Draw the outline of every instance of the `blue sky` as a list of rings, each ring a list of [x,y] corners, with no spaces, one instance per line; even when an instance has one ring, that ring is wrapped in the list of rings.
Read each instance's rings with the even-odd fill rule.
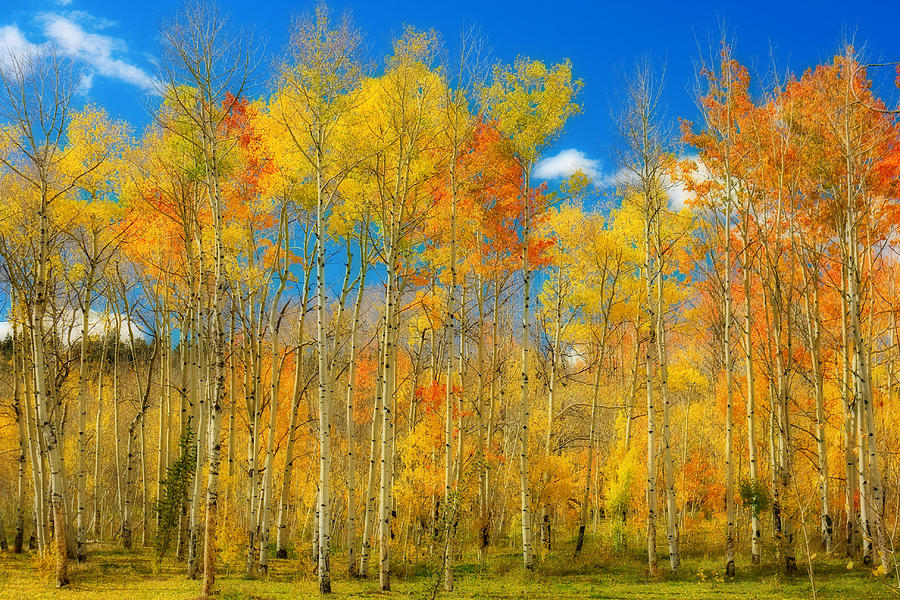
[[[544,171],[550,177],[576,164],[603,176],[615,170],[609,155],[616,140],[610,112],[623,85],[622,77],[645,52],[667,68],[666,97],[670,118],[695,116],[692,91],[696,61],[709,52],[709,42],[719,37],[723,22],[735,42],[736,56],[762,78],[770,72],[772,51],[779,67],[798,72],[830,58],[846,37],[853,37],[872,59],[900,60],[897,2],[760,2],[718,3],[705,2],[675,3],[644,1],[589,2],[469,1],[442,2],[416,1],[355,2],[337,1],[330,3],[335,12],[350,8],[356,22],[364,32],[373,58],[386,55],[391,39],[405,24],[439,30],[450,45],[466,25],[477,24],[492,50],[493,60],[511,62],[518,54],[551,62],[571,58],[577,76],[584,80],[584,113],[573,119],[549,156],[560,154]],[[157,29],[183,5],[181,1],[5,0],[0,8],[0,48],[43,43],[51,38],[85,62],[84,97],[140,128],[148,122],[146,89],[154,71],[152,57],[158,48]],[[312,9],[313,2],[224,0],[219,3],[234,23],[252,28],[272,59],[285,46],[291,16]]]

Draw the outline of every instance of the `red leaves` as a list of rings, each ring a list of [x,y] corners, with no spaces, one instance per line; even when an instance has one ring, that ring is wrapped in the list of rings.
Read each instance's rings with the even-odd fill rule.
[[[426,415],[440,415],[444,413],[444,408],[447,391],[446,383],[433,380],[415,389],[415,397],[424,411]],[[454,384],[452,390],[453,396],[458,396],[461,392],[460,388]],[[459,417],[456,406],[452,407],[454,420]]]

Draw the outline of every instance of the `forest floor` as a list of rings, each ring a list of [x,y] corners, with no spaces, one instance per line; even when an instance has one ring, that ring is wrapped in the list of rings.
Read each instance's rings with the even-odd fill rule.
[[[669,573],[666,556],[660,555],[660,577],[649,578],[639,550],[632,547],[629,551],[594,550],[599,544],[586,543],[584,552],[574,560],[568,543],[539,563],[535,573],[525,574],[521,568],[521,557],[510,548],[497,548],[482,565],[466,561],[455,566],[456,587],[453,593],[440,592],[438,598],[521,599],[562,599],[566,598],[719,600],[732,599],[796,599],[814,598],[806,565],[800,561],[797,576],[785,578],[773,564],[755,568],[739,560],[735,579],[724,578],[721,558],[708,555],[686,555],[678,574]],[[198,595],[199,582],[186,579],[181,565],[168,558],[158,565],[150,548],[127,553],[107,545],[91,547],[88,561],[82,564],[71,563],[70,585],[61,591],[53,586],[53,562],[30,555],[0,554],[0,599],[31,600],[53,599],[98,600],[192,599]],[[318,598],[317,586],[309,560],[295,559],[271,560],[269,576],[246,580],[241,573],[222,569],[217,584],[221,600],[253,600]],[[890,579],[875,577],[869,570],[836,558],[814,560],[817,599],[874,600],[900,598]],[[392,579],[392,593],[379,592],[377,579],[351,580],[345,576],[346,566],[337,555],[334,561],[333,598],[431,598],[436,581],[434,565],[405,566]]]

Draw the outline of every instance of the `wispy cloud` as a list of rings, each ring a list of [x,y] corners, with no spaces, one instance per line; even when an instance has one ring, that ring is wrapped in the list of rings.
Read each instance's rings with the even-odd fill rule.
[[[553,156],[545,158],[536,165],[534,172],[536,178],[553,180],[565,178],[580,170],[589,177],[595,178],[600,175],[601,164],[599,160],[588,158],[583,151],[575,149],[566,149]]]
[[[97,74],[131,84],[148,91],[154,90],[156,86],[154,78],[141,68],[117,57],[127,51],[127,46],[123,40],[109,36],[86,31],[81,24],[69,17],[45,13],[37,17],[43,25],[43,32],[51,40],[66,54],[83,60],[86,66]]]
[[[127,60],[128,47],[125,41],[119,38],[96,32],[110,29],[115,23],[108,19],[94,16],[84,11],[70,11],[64,14],[45,12],[36,14],[33,21],[38,27],[34,33],[43,38],[38,41],[30,41],[28,35],[16,24],[0,26],[0,68],[9,69],[17,57],[48,52],[51,45],[55,46],[59,53],[80,62],[85,71],[81,80],[80,91],[87,94],[96,75],[123,82],[153,93],[158,89],[157,81],[146,70]]]
[[[661,183],[666,192],[670,209],[678,211],[684,208],[697,197],[695,193],[687,189],[682,181],[673,180],[669,173],[664,173]],[[604,190],[619,187],[634,185],[638,183],[636,174],[628,169],[621,168],[615,172],[595,177],[594,182],[597,187]],[[708,181],[710,174],[704,163],[696,155],[681,155],[678,160],[690,159],[696,163],[697,169],[692,176],[699,182]]]
[[[0,26],[0,69],[5,71],[14,67],[17,58],[21,59],[26,56],[35,54],[43,51],[40,44],[34,44],[29,41],[16,24],[10,25]]]

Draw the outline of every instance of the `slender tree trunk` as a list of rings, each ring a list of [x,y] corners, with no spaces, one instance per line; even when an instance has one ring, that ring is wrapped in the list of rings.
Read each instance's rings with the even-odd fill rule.
[[[825,435],[826,419],[824,401],[824,380],[822,372],[820,345],[820,322],[819,311],[818,282],[814,279],[808,283],[812,286],[812,303],[808,293],[805,297],[805,301],[813,380],[816,405],[816,423],[817,465],[819,484],[821,512],[820,532],[824,549],[829,554],[832,550],[832,519],[830,513],[829,480],[827,458],[827,447]]]
[[[521,383],[519,447],[519,465],[521,504],[521,519],[523,558],[524,568],[529,571],[534,569],[531,522],[531,494],[529,478],[529,426],[530,414],[528,360],[529,346],[531,272],[528,257],[529,241],[531,221],[530,190],[530,165],[525,170],[523,192],[524,215],[522,257],[521,261],[523,278],[523,305],[521,335]]]
[[[353,310],[350,337],[348,376],[345,395],[346,399],[347,473],[346,481],[347,489],[347,549],[348,573],[351,578],[357,577],[360,573],[356,555],[357,543],[356,455],[354,451],[355,431],[354,401],[355,381],[358,356],[358,333],[362,303],[364,295],[368,258],[366,247],[365,235],[361,235],[360,271],[357,292]]]
[[[656,249],[658,257],[658,267],[656,271],[657,284],[656,288],[657,300],[656,323],[657,333],[656,337],[660,382],[660,395],[663,406],[663,433],[662,437],[664,473],[666,492],[667,518],[667,537],[669,552],[670,567],[673,572],[679,568],[681,560],[679,546],[678,510],[676,500],[674,468],[671,445],[671,432],[670,421],[671,403],[668,382],[668,358],[666,340],[663,267],[663,245],[661,237],[661,215],[658,214],[656,221]]]
[[[77,456],[77,497],[76,520],[77,525],[76,544],[76,557],[79,562],[83,562],[86,556],[85,539],[86,486],[86,436],[88,384],[87,377],[87,363],[89,320],[94,274],[94,267],[93,262],[89,268],[85,286],[84,297],[81,304],[82,316],[80,347],[79,370],[78,421]],[[92,246],[96,247],[96,230],[92,239]]]
[[[758,484],[758,467],[756,441],[755,406],[756,402],[754,358],[752,340],[753,317],[752,313],[751,282],[749,246],[749,217],[745,217],[744,222],[743,274],[744,282],[745,313],[744,320],[744,337],[745,371],[747,386],[746,406],[748,434],[749,472],[750,480],[754,485]],[[761,553],[761,527],[758,511],[751,510],[751,564],[757,567],[760,563]]]
[[[13,380],[13,407],[15,411],[19,445],[17,460],[18,471],[14,547],[14,551],[17,555],[23,552],[24,538],[24,525],[26,482],[26,471],[28,440],[26,407],[21,396],[22,390],[22,378],[24,374],[20,372],[20,363],[19,356],[23,351],[17,330],[17,323],[13,320],[12,327],[12,337],[13,347],[11,368]]]
[[[49,405],[50,394],[47,388],[48,375],[44,343],[44,322],[50,287],[47,270],[49,266],[49,240],[48,189],[42,182],[38,215],[40,230],[37,263],[37,276],[35,282],[35,299],[32,309],[32,347],[34,355],[34,366],[37,420],[46,448],[50,470],[50,479],[52,488],[51,499],[51,508],[53,513],[56,560],[56,587],[63,587],[69,583],[68,569],[67,528],[65,477],[64,468],[55,425],[49,415]]]
[[[316,248],[317,252],[316,265],[318,383],[319,441],[319,480],[318,503],[319,532],[318,545],[319,549],[317,573],[320,593],[331,593],[330,552],[331,541],[330,500],[331,397],[332,391],[331,373],[328,360],[328,349],[325,326],[325,246],[326,242],[325,221],[326,210],[323,185],[322,149],[324,142],[324,127],[320,125],[316,142],[316,177],[317,187]]]
[[[597,369],[594,377],[588,445],[588,451],[585,472],[585,482],[579,520],[579,529],[575,551],[575,557],[582,550],[586,528],[589,509],[591,478],[594,455],[594,445],[601,376],[603,362],[604,346],[601,345],[598,355]]]
[[[550,371],[548,391],[547,431],[545,441],[545,451],[548,457],[554,453],[553,442],[553,435],[555,408],[556,374],[560,347],[560,339],[562,315],[562,281],[563,275],[562,268],[557,268],[557,276],[554,336],[550,359]],[[541,529],[542,558],[546,558],[551,548],[551,509],[546,493],[542,504]],[[543,476],[546,482],[550,478],[550,473],[544,473]]]
[[[646,376],[645,381],[647,406],[647,476],[646,499],[648,508],[647,527],[648,569],[651,576],[658,575],[658,562],[656,545],[657,477],[656,454],[656,409],[654,395],[654,366],[653,353],[656,349],[656,324],[653,289],[653,261],[651,251],[652,209],[648,192],[645,199],[647,203],[645,219],[644,246],[644,268],[648,322],[648,338],[645,358]]]
[[[97,407],[94,437],[94,473],[93,496],[93,524],[94,538],[101,540],[102,524],[100,506],[100,452],[101,422],[103,403],[103,382],[105,371],[107,349],[108,331],[104,330],[103,342],[101,346],[101,352],[100,363],[97,375]]]
[[[370,440],[368,476],[367,481],[362,541],[360,555],[359,575],[364,578],[368,577],[368,570],[373,526],[375,519],[375,501],[376,461],[378,454],[378,441],[380,433],[382,406],[383,382],[386,342],[383,338],[387,330],[385,325],[381,335],[383,341],[379,346],[378,356],[377,377],[375,387],[375,399],[372,418]]]
[[[726,513],[726,573],[730,578],[735,576],[735,538],[734,463],[733,442],[734,430],[733,407],[733,365],[731,353],[732,301],[731,276],[732,272],[731,255],[731,243],[732,219],[731,215],[732,199],[730,156],[731,141],[730,136],[731,121],[730,100],[729,96],[728,109],[728,131],[726,143],[725,175],[726,179],[725,236],[723,291],[724,311],[724,367],[726,382],[726,436],[725,445]],[[729,78],[729,95],[731,82]]]
[[[381,591],[390,591],[390,555],[392,499],[393,435],[393,405],[396,377],[396,348],[398,328],[396,312],[397,292],[397,266],[393,251],[397,225],[395,221],[396,217],[392,215],[391,236],[390,247],[387,254],[388,274],[385,315],[386,332],[385,336],[384,391],[382,399],[381,464],[379,539],[380,563],[379,576]]]
[[[291,481],[293,469],[294,453],[294,448],[296,437],[296,423],[301,393],[301,386],[302,360],[301,351],[302,343],[298,343],[295,352],[295,367],[293,388],[285,454],[284,470],[276,530],[276,558],[287,559],[287,550],[285,546],[287,535],[287,521],[291,506]]]
[[[208,598],[214,594],[216,571],[219,481],[221,458],[221,418],[225,393],[226,332],[224,319],[227,284],[225,272],[225,249],[223,241],[222,204],[219,186],[218,163],[215,135],[206,134],[211,159],[208,164],[209,190],[210,202],[213,214],[215,259],[213,276],[214,292],[212,300],[212,345],[214,366],[213,373],[215,377],[210,397],[208,435],[208,474],[206,492],[206,508],[204,538],[203,577],[200,598]],[[208,131],[215,130],[210,126]]]

